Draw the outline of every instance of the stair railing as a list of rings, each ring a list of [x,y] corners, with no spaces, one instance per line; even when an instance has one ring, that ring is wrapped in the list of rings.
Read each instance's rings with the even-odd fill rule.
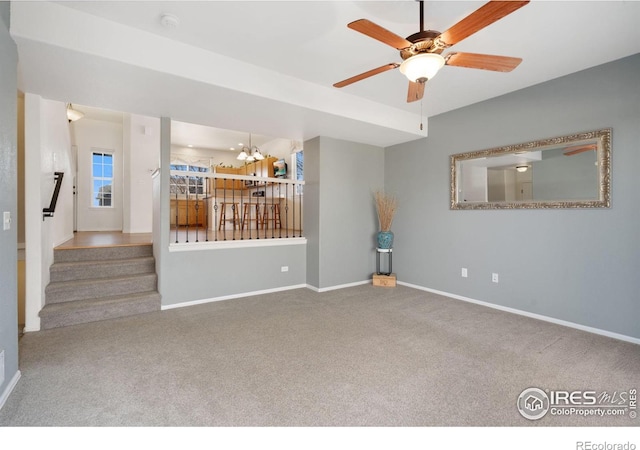
[[[46,217],[53,217],[55,210],[64,174],[63,172],[55,172],[54,177],[55,185],[51,201],[49,207],[43,209],[43,222]]]

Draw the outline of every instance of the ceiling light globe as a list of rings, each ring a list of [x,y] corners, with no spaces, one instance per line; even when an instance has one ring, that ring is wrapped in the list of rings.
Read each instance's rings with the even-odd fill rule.
[[[516,170],[519,172],[526,172],[528,170],[528,166],[524,165],[525,166],[516,166]]]
[[[400,66],[400,70],[411,82],[425,82],[433,78],[444,65],[445,61],[441,55],[433,53],[420,53],[405,60]]]
[[[84,117],[84,113],[78,110],[74,109],[73,108],[71,104],[68,104],[67,107],[66,114],[67,112],[67,117],[70,122],[76,121]]]

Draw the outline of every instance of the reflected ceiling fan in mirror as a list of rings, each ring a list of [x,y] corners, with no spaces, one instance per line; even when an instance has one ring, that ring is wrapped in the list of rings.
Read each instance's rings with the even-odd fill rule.
[[[597,145],[594,143],[595,144],[578,145],[566,147],[564,149],[564,153],[562,153],[566,156],[571,156],[589,151],[597,151]]]
[[[424,2],[420,0],[420,31],[404,38],[366,19],[362,19],[349,23],[348,27],[390,46],[400,51],[402,63],[390,63],[344,80],[334,84],[337,89],[387,71],[398,68],[409,80],[407,103],[423,99],[425,82],[435,76],[444,65],[504,72],[509,72],[517,67],[523,59],[520,58],[461,52],[452,52],[442,56],[443,51],[475,33],[526,5],[530,0],[524,1],[490,1],[442,33],[431,30],[424,30]]]

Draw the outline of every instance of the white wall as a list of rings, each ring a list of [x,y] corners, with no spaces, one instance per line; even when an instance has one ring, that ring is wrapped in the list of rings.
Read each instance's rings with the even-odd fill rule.
[[[459,199],[462,201],[473,202],[479,202],[486,201],[488,196],[487,187],[487,168],[474,166],[469,164],[462,163],[461,166],[462,171],[461,184],[457,187],[462,190],[459,195]]]
[[[193,148],[171,145],[171,161],[178,159],[187,163],[202,164],[209,166],[215,166],[219,165],[228,166],[240,167],[242,162],[236,159],[237,153],[229,151]]]
[[[488,195],[488,201],[493,202],[498,202],[505,201],[506,191],[505,185],[506,179],[506,170],[502,169],[487,169]]]
[[[130,114],[124,114],[123,121],[123,174],[123,233],[152,233],[152,210],[153,190],[151,174],[159,167],[160,149],[160,122],[158,118],[147,117]]]
[[[44,303],[44,290],[49,281],[49,268],[53,261],[53,248],[67,240],[73,236],[73,201],[71,144],[65,104],[43,99],[37,95],[26,93],[25,98],[25,232],[26,254],[26,296],[25,331],[37,331],[41,327],[38,314]],[[65,173],[54,216],[43,220],[42,209],[49,206],[54,188],[54,174],[57,171]]]
[[[227,150],[218,150],[194,148],[172,145],[171,150],[172,159],[176,157],[187,162],[191,162],[202,161],[213,166],[222,165],[226,167],[230,166],[235,167],[242,167],[245,163],[237,159],[240,149],[235,151]],[[298,142],[283,138],[276,138],[259,147],[261,152],[265,157],[272,156],[280,159],[284,158],[290,165],[291,156],[292,152],[300,148],[302,144]]]
[[[73,144],[77,146],[77,231],[118,231],[123,229],[123,124],[119,123],[84,118],[71,124]],[[112,208],[98,208],[92,207],[92,163],[91,158],[93,149],[113,151],[114,157],[114,180],[112,190]]]

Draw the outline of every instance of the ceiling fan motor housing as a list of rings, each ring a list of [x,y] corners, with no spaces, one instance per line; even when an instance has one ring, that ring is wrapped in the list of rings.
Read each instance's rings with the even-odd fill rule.
[[[420,53],[435,53],[440,54],[445,48],[436,44],[436,38],[442,33],[432,30],[425,30],[411,35],[406,38],[406,40],[413,43],[413,45],[407,48],[400,50],[400,54],[403,60],[405,60]]]

